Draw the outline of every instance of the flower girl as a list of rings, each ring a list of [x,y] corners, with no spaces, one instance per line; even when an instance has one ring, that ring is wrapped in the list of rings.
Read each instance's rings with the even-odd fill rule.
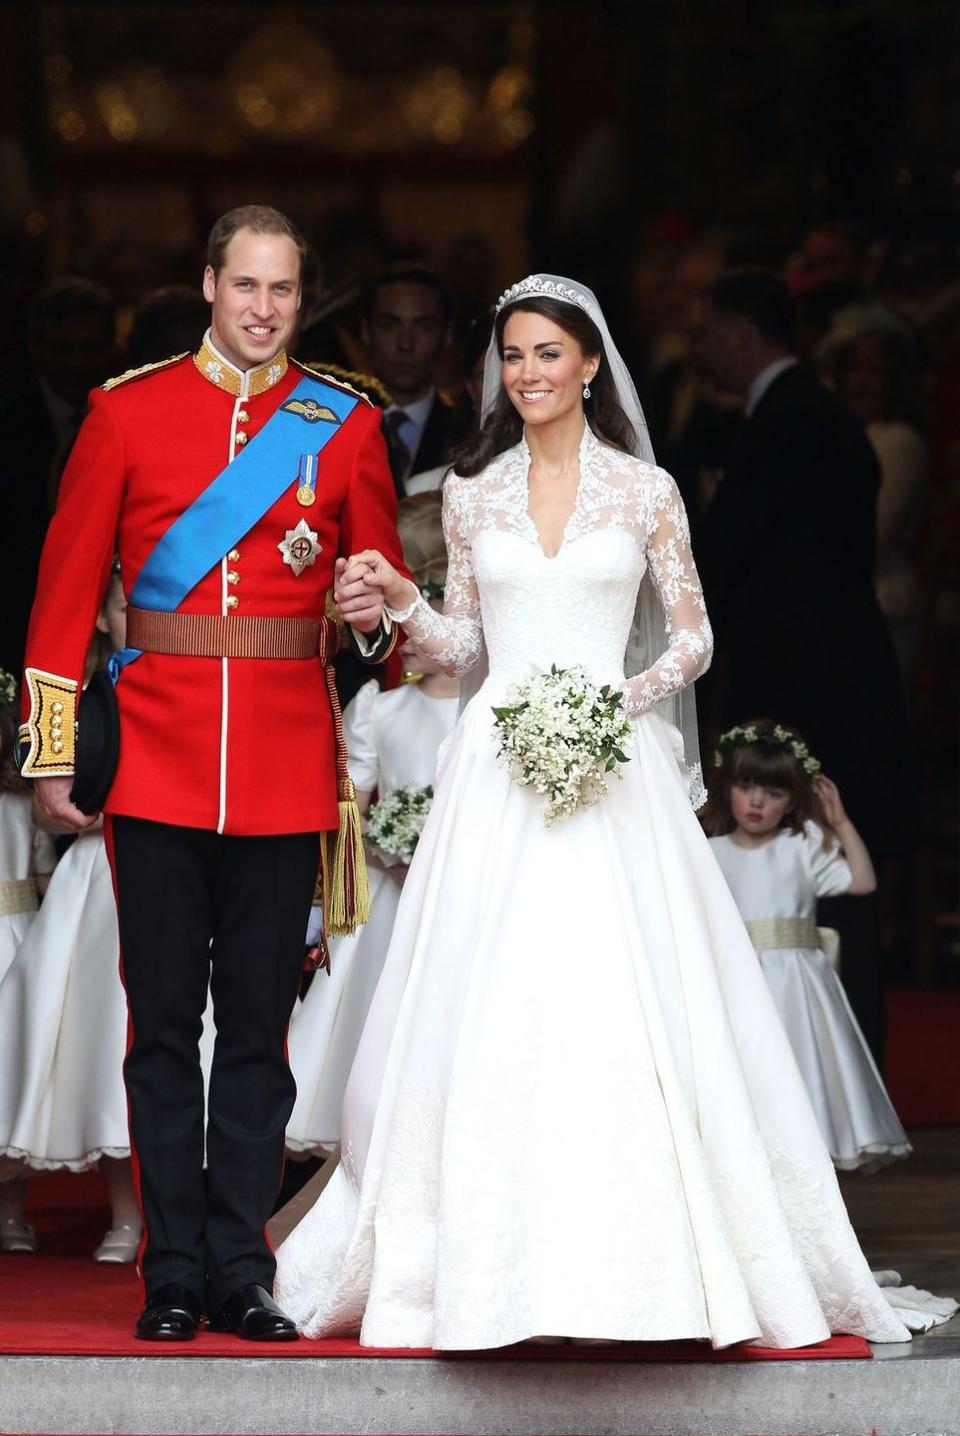
[[[39,898],[44,893],[57,859],[51,838],[33,823],[30,793],[16,772],[13,755],[17,732],[16,679],[4,670],[0,670],[0,985],[36,916]],[[0,1184],[0,1252],[33,1251],[36,1237],[23,1218],[23,1180]]]
[[[341,1110],[345,1086],[389,943],[401,890],[418,830],[428,809],[439,749],[457,721],[459,683],[408,639],[401,648],[405,682],[398,688],[382,692],[374,680],[362,687],[344,711],[344,732],[359,805],[370,820],[366,851],[372,901],[371,919],[356,934],[331,940],[331,974],[318,974],[292,1016],[289,1037],[289,1056],[299,1095],[287,1128],[287,1149],[294,1154],[330,1149],[339,1141]],[[407,562],[425,599],[439,607],[443,600],[446,565],[439,493],[423,492],[401,502],[397,523]],[[381,801],[371,806],[375,791]]]
[[[79,833],[57,866],[41,910],[0,985],[0,1192],[16,1203],[27,1241],[19,1250],[36,1250],[36,1236],[23,1220],[23,1195],[26,1172],[63,1168],[79,1172],[101,1162],[109,1191],[112,1213],[111,1226],[93,1256],[100,1262],[121,1263],[134,1261],[142,1230],[132,1181],[126,1098],[122,1078],[127,1026],[126,1006],[119,974],[119,941],[111,880],[100,821]],[[105,662],[110,650],[123,647],[126,605],[119,577],[115,572],[102,607],[88,661],[88,677]]]
[[[867,1170],[912,1151],[839,980],[825,952],[831,936],[815,926],[816,901],[822,897],[871,893],[877,884],[869,854],[844,809],[838,791],[796,732],[767,720],[758,720],[721,735],[703,821],[715,854],[750,934],[811,1098],[826,1145],[837,1168]]]

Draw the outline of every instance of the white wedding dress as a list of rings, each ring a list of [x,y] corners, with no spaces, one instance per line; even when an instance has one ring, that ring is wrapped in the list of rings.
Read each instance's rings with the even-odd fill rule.
[[[601,803],[545,829],[540,798],[515,784],[497,761],[491,708],[532,666],[584,664],[598,680],[620,682],[638,587],[648,564],[669,618],[670,646],[662,659],[628,687],[637,710],[693,679],[709,659],[710,636],[677,490],[665,472],[601,445],[585,432],[577,501],[558,554],[546,557],[527,509],[528,450],[521,442],[472,480],[451,476],[444,493],[450,569],[443,617],[418,600],[404,625],[447,664],[465,671],[487,647],[490,674],[463,714],[440,761],[434,804],[404,887],[390,948],[345,1094],[341,1163],[316,1203],[279,1249],[276,1297],[309,1337],[351,1334],[372,1347],[494,1348],[541,1334],[631,1340],[703,1339],[721,1347],[741,1340],[791,1348],[844,1332],[890,1342],[909,1336],[872,1277],[847,1217],[808,1097],[739,914],[691,806],[676,733],[651,710],[639,715],[624,777]]]

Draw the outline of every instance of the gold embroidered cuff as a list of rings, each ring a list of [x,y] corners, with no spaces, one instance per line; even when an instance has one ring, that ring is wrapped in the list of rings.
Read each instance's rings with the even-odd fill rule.
[[[76,715],[78,686],[76,681],[28,667],[25,675],[30,696],[30,714],[20,730],[20,743],[30,745],[21,770],[23,777],[73,776],[75,761]]]

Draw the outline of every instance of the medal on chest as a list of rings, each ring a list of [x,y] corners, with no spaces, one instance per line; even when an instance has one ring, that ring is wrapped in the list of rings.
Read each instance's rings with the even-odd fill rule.
[[[284,538],[277,546],[283,557],[284,563],[290,566],[295,576],[299,577],[306,568],[314,564],[322,550],[317,533],[310,529],[305,519],[301,519],[295,528],[287,531]]]
[[[317,454],[301,454],[298,474],[296,498],[299,504],[304,507],[308,507],[314,504],[316,500],[317,470]]]

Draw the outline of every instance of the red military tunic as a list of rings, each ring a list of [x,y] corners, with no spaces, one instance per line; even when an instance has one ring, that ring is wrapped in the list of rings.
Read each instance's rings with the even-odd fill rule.
[[[73,772],[73,715],[83,677],[85,658],[116,550],[119,554],[124,592],[129,594],[144,562],[165,531],[258,432],[300,381],[304,370],[282,354],[254,371],[238,371],[206,339],[201,350],[96,389],[64,474],[58,506],[45,545],[28,639],[23,731],[30,740],[25,776]],[[318,660],[177,657],[148,652],[124,669],[117,686],[121,728],[119,770],[105,806],[107,812],[238,835],[269,835],[338,827],[333,720]],[[362,398],[319,455],[315,503],[307,508],[298,503],[296,471],[281,497],[182,601],[180,613],[322,618],[337,556],[373,546],[400,566],[395,494],[376,408]],[[277,545],[304,519],[321,547],[315,561],[297,576]],[[312,449],[310,427],[305,424],[304,451]]]

